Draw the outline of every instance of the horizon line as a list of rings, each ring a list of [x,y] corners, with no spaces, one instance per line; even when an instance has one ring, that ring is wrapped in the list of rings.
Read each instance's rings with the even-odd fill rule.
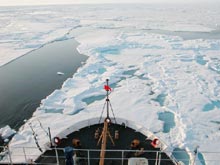
[[[40,4],[14,4],[8,5],[10,4],[1,5],[0,3],[0,7],[13,7],[30,6],[51,6],[55,5],[53,6],[64,5],[114,5],[129,4],[133,4],[131,5],[138,4],[136,5],[141,4],[158,5],[158,4],[165,5],[179,5],[188,4],[186,5],[195,4],[199,5],[202,4],[216,4],[216,2],[211,2],[204,1],[200,2],[113,2],[97,3],[56,3]]]

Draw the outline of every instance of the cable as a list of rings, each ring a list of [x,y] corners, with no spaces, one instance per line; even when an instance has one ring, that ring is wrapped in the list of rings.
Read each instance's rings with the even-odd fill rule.
[[[31,124],[32,123],[28,123],[28,124],[30,127],[32,131],[32,133],[34,137],[35,142],[38,148],[42,153],[43,151],[40,146],[37,139],[37,135],[34,130]]]
[[[104,112],[104,107],[105,109],[106,101],[103,106],[102,112],[99,120],[99,124],[100,124],[102,116]]]
[[[40,126],[41,127],[48,137],[49,137],[49,134],[48,133],[44,128],[42,124],[39,119],[36,120],[39,122]]]
[[[114,113],[110,100],[109,101],[110,107],[115,121],[115,124],[117,124],[117,123]]]

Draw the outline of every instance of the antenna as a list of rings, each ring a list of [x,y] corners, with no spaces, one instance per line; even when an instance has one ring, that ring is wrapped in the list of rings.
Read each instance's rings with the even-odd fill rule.
[[[109,86],[109,79],[106,79],[106,83],[107,85],[105,87],[107,94],[105,95],[107,95],[106,99],[107,105],[107,118],[109,118],[109,90],[111,90],[111,88]]]
[[[111,91],[111,88],[109,86],[109,79],[106,79],[106,85],[104,85],[104,89],[106,90],[106,101],[104,105],[102,113],[103,113],[105,106],[106,103],[107,114],[106,118],[104,120],[104,124],[102,132],[97,144],[98,146],[101,141],[101,145],[100,160],[99,165],[104,165],[105,154],[106,150],[107,141],[108,137],[109,137],[113,145],[115,145],[112,137],[109,131],[108,127],[111,122],[111,120],[109,116],[109,105],[112,105],[110,104],[109,95],[109,91]],[[101,121],[101,117],[102,117],[101,115],[100,119]]]
[[[105,119],[107,119],[111,122],[109,109],[111,108],[112,114],[114,118],[115,122],[116,123],[117,123],[116,120],[114,112],[109,98],[110,93],[112,89],[111,88],[109,85],[109,79],[106,79],[106,85],[104,85],[104,89],[106,90],[106,100],[103,107],[99,121],[100,124],[102,117],[102,116],[105,109],[106,106],[106,108],[107,114]]]

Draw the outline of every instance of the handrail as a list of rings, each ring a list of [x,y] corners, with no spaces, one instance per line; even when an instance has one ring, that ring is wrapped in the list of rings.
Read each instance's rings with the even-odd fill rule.
[[[112,160],[125,160],[129,159],[124,157],[124,153],[129,152],[136,152],[139,150],[109,150],[107,149],[104,151],[109,152],[122,152],[121,157],[108,158],[104,158],[107,160],[111,159]],[[85,157],[83,157],[83,159],[88,160],[95,160],[101,159],[98,157],[90,157],[90,153],[95,152],[99,152],[102,150],[98,149],[74,149],[74,151],[83,151],[87,152],[87,156]],[[14,147],[15,148],[22,148],[24,154],[20,153],[16,154],[14,152],[13,156],[16,157],[22,157],[26,158],[24,159],[25,161],[21,163],[26,163],[28,161],[28,157],[32,156],[36,156],[33,154],[29,154],[25,152],[25,149],[26,147]],[[65,157],[64,155],[60,155],[56,154],[55,156],[42,155],[41,157],[53,158],[60,159],[65,159]],[[157,151],[145,150],[142,152],[150,152],[154,153],[163,152],[161,151]],[[55,150],[60,151],[64,151],[64,148],[54,148]],[[7,152],[6,155],[10,157],[10,152]],[[11,159],[7,161],[11,163],[12,163],[12,161]],[[170,161],[172,159],[166,159]],[[57,164],[59,164],[59,161],[57,161]],[[91,163],[88,161],[88,165],[89,164]],[[28,148],[33,148],[31,147],[27,147]],[[34,148],[36,148],[35,146]],[[154,160],[153,158],[152,160]],[[164,160],[166,160],[165,158]],[[122,162],[123,164],[123,161]],[[14,165],[14,162],[13,163]]]
[[[4,159],[2,161],[0,160],[0,164],[5,163],[11,164],[22,163],[26,163],[31,160],[29,158],[33,156],[34,157],[39,155],[33,153],[27,152],[29,148],[30,149],[36,149],[36,147],[11,147],[9,148],[4,146],[0,146],[1,149],[2,147],[4,152],[1,152],[0,155],[0,159],[3,158],[4,156]],[[123,165],[124,160],[128,160],[129,159],[125,157],[125,153],[128,152],[135,152],[139,150],[121,150],[107,149],[104,151],[109,152],[120,152],[121,154],[121,156],[112,158],[104,158],[107,160],[121,160],[121,165]],[[100,152],[100,149],[74,149],[74,151],[82,151],[86,153],[88,153],[81,159],[87,160],[88,163],[86,164],[90,165],[90,160],[97,160],[101,158],[97,157],[91,157],[91,153],[96,152]],[[220,152],[215,151],[207,152],[209,151],[204,151],[204,153],[208,154],[215,155],[211,157],[208,157],[204,160],[195,160],[195,162],[210,162],[208,163],[215,162],[219,162],[220,160]],[[65,157],[64,154],[60,154],[60,152],[64,152],[64,148],[52,148],[58,151],[59,153],[60,155],[57,154],[57,156],[41,155],[41,157],[50,158],[55,158],[53,159],[59,158],[56,160],[63,159],[64,161]],[[171,160],[176,164],[178,163],[173,156],[172,154],[170,157],[170,159],[165,159],[161,158],[160,160],[166,161],[167,160]],[[17,148],[22,149],[20,150],[24,152],[13,153],[13,155],[11,155],[11,151],[15,148]],[[163,153],[163,151],[144,150],[143,152],[159,153]],[[16,162],[14,157],[23,158],[24,161],[20,162]],[[189,161],[189,159],[182,159],[178,161]],[[182,151],[175,151],[178,153],[184,152]],[[60,164],[58,160],[56,164]],[[155,159],[147,159],[150,160],[157,160]],[[40,163],[33,163],[36,164],[42,164]],[[203,153],[203,152],[200,151],[200,153]],[[174,151],[170,151],[171,153]]]

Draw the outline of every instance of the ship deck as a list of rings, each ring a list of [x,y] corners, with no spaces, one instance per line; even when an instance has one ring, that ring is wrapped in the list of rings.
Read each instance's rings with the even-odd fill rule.
[[[131,150],[130,147],[131,142],[135,139],[141,140],[140,141],[141,148],[144,148],[144,152],[138,157],[144,157],[148,159],[149,165],[155,165],[156,161],[158,161],[158,153],[160,153],[160,165],[176,165],[167,154],[163,152],[156,152],[161,150],[158,148],[154,148],[151,144],[152,141],[148,139],[143,134],[123,125],[115,124],[109,124],[109,131],[114,141],[115,145],[112,144],[110,138],[108,138],[106,152],[105,159],[106,157],[105,164],[108,165],[128,164],[128,157],[136,157],[129,151],[124,150]],[[95,165],[99,164],[99,160],[101,144],[97,145],[98,139],[94,138],[95,131],[99,128],[102,131],[103,123],[101,124],[96,124],[91,126],[85,127],[79,130],[68,135],[67,138],[61,140],[60,144],[55,148],[64,148],[68,146],[73,147],[72,139],[79,139],[81,143],[81,152],[80,150],[81,164],[79,165],[85,165],[89,164],[91,165]],[[55,149],[47,151],[39,157],[36,161],[38,163],[44,163],[42,164],[51,163],[56,163],[57,161],[55,155]],[[63,150],[57,150],[59,157],[59,164],[65,164],[65,158]],[[119,130],[119,139],[114,139],[115,130]],[[88,151],[82,149],[89,149],[89,153]]]

